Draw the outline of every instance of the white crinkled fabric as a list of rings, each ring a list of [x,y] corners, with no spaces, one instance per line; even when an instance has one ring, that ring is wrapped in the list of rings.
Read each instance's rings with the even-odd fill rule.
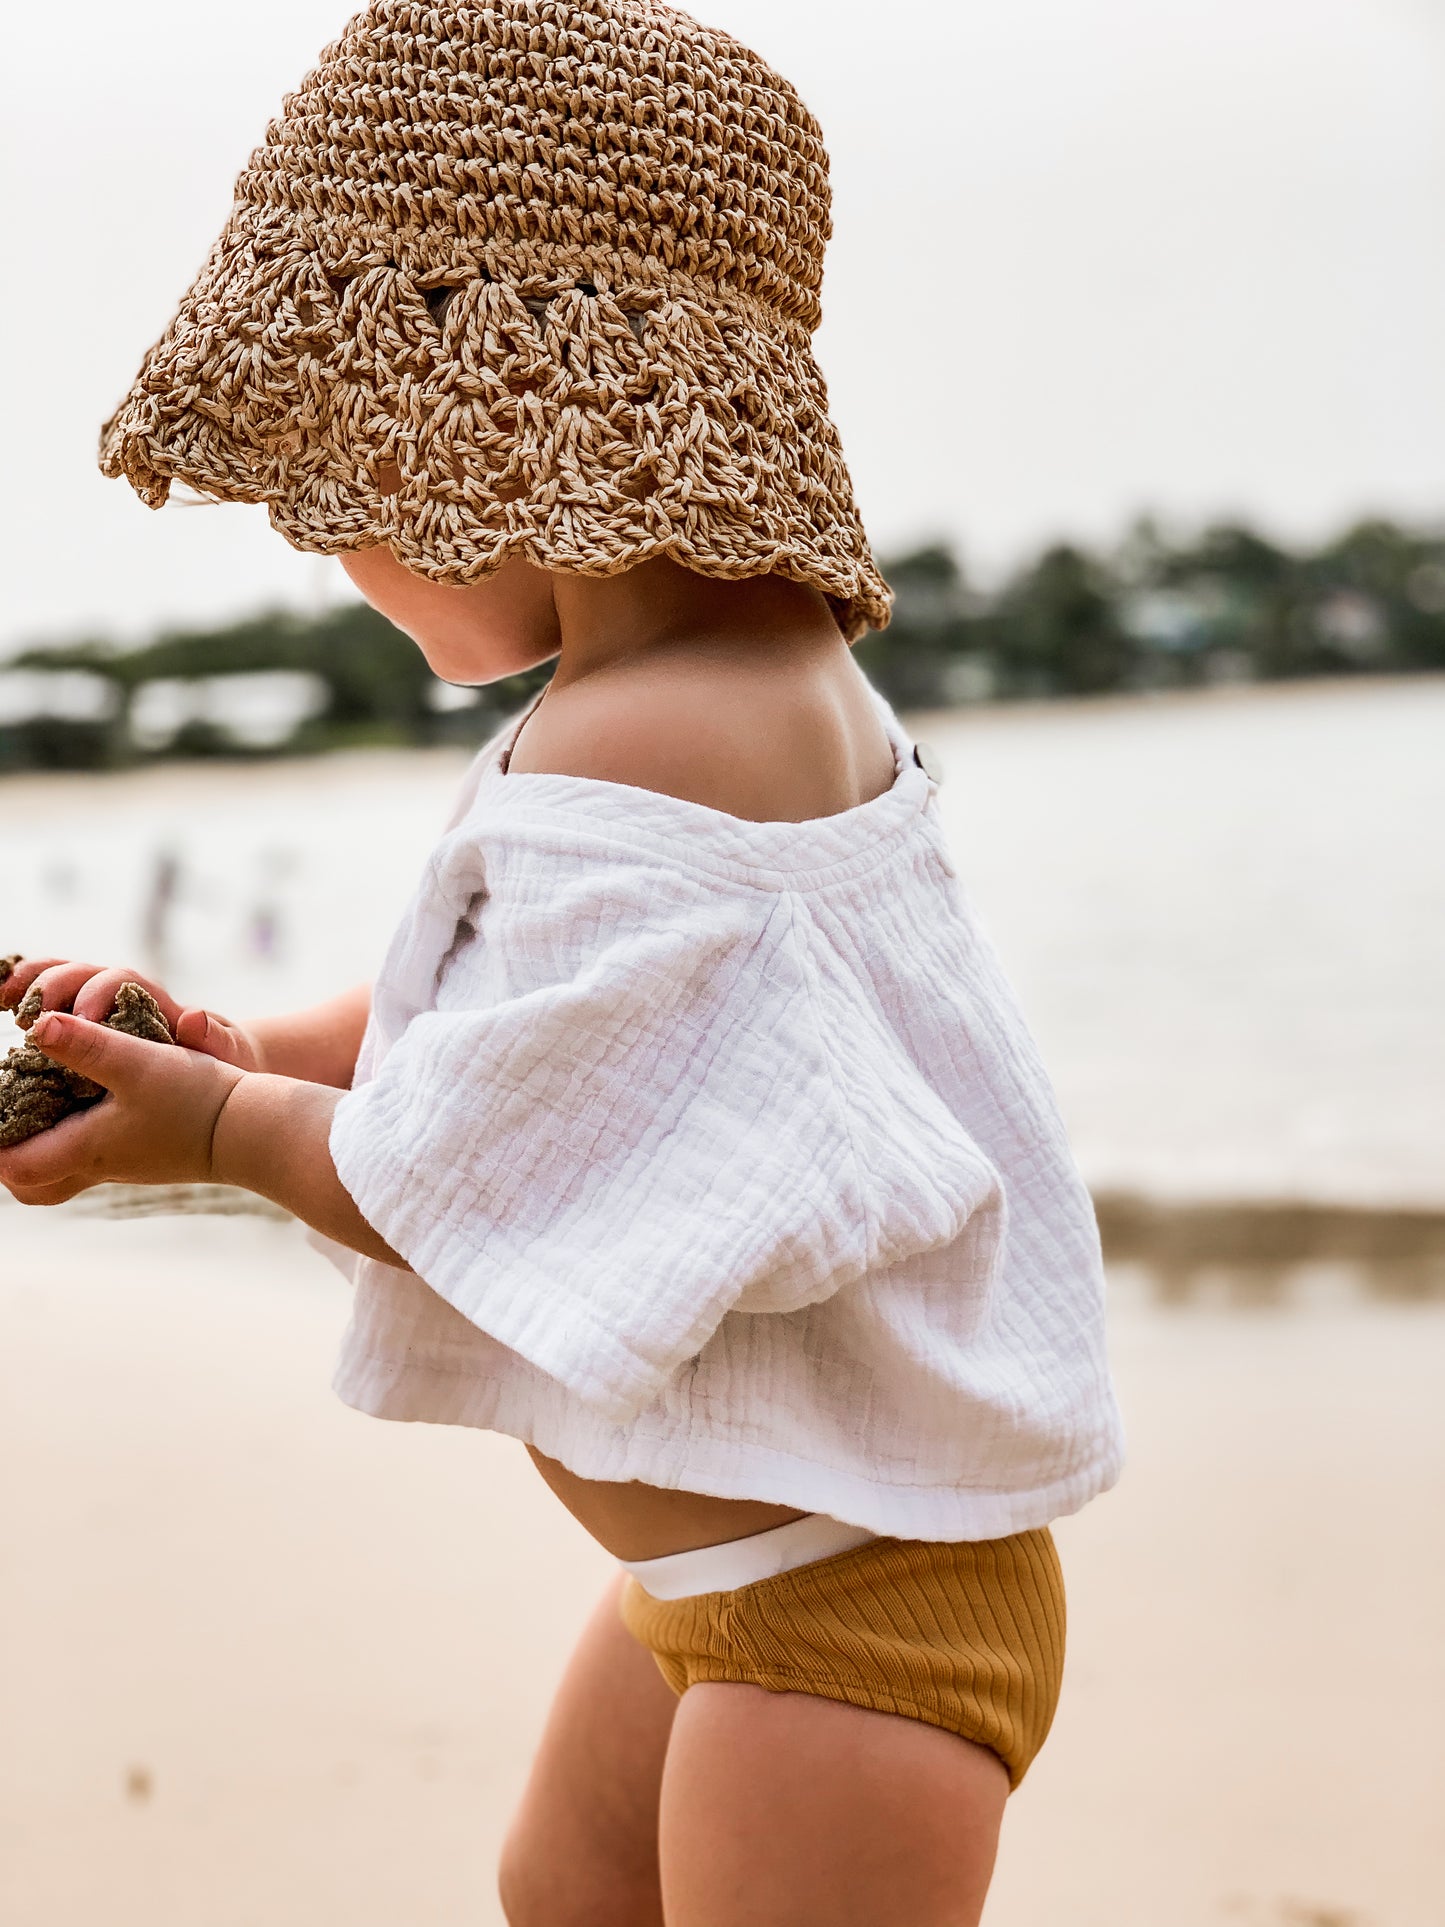
[[[859,808],[805,823],[755,823],[625,783],[504,769],[524,712],[485,746],[381,970],[355,1087],[338,1105],[330,1146],[343,1184],[411,1273],[321,1244],[356,1282],[355,1308],[334,1383],[344,1400],[379,1417],[484,1426],[523,1438],[582,1475],[782,1503],[904,1538],[973,1539],[1027,1530],[1080,1507],[1118,1477],[1124,1439],[1105,1354],[1102,1271],[1094,1215],[1031,1037],[955,874],[928,776],[891,706],[873,690],[897,757],[893,788]]]

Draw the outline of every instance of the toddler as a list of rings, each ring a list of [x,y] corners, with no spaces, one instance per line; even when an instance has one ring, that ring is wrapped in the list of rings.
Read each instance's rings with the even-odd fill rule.
[[[55,1204],[100,1181],[242,1185],[292,1211],[355,1283],[336,1389],[376,1417],[487,1427],[523,1440],[545,1482],[620,1567],[567,1669],[503,1857],[502,1902],[512,1927],[963,1927],[980,1919],[1005,1803],[1045,1741],[1060,1690],[1066,1608],[1050,1525],[1112,1484],[1122,1460],[1094,1218],[1033,1043],[959,881],[938,812],[939,768],[860,670],[849,645],[889,616],[811,348],[831,213],[821,131],[790,85],[737,41],[653,0],[377,1],[349,25],[266,132],[209,261],[103,436],[102,465],[157,507],[177,480],[215,499],[259,503],[296,547],[332,556],[447,680],[480,685],[553,660],[546,690],[479,752],[374,984],[289,1018],[235,1025],[128,971],[54,958],[22,959],[0,992],[7,1006],[40,989],[31,1043],[109,1095],[0,1158],[0,1179],[24,1204]],[[122,981],[151,990],[183,1050],[104,1028]]]

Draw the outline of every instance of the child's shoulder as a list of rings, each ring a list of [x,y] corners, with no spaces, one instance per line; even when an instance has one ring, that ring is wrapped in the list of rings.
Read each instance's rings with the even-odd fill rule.
[[[799,822],[848,810],[885,792],[895,779],[894,752],[868,687],[851,656],[760,664],[754,660],[677,653],[617,665],[549,689],[518,732],[508,762],[509,774],[561,774],[613,782],[664,793],[746,820]]]

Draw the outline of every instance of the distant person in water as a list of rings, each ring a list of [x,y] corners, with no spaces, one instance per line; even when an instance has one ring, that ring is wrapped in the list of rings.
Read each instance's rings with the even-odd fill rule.
[[[158,975],[165,974],[171,965],[169,945],[172,915],[180,889],[182,871],[179,857],[172,849],[162,848],[154,857],[145,894],[141,919],[141,949],[150,969]]]
[[[97,1029],[118,974],[81,961],[25,959],[3,994],[42,993],[33,1042],[111,1093],[94,1109],[0,1158],[0,1179],[25,1203],[54,1203],[102,1180],[243,1185],[295,1213],[356,1283],[336,1389],[369,1414],[506,1431],[619,1568],[565,1673],[500,1870],[512,1927],[965,1927],[981,1918],[1004,1808],[1047,1736],[1061,1688],[1066,1600],[1051,1527],[1118,1477],[1122,1434],[1105,1353],[1101,1262],[1093,1214],[1026,1024],[963,892],[936,805],[941,769],[861,672],[849,646],[890,613],[811,352],[831,210],[821,131],[790,85],[738,42],[652,0],[502,0],[489,7],[376,5],[355,20],[280,113],[241,179],[227,232],[104,435],[103,464],[158,506],[176,479],[216,498],[259,502],[296,547],[331,555],[445,680],[480,686],[555,661],[551,683],[480,751],[375,982],[304,1013],[239,1025],[154,991],[184,1051]]]
[[[249,952],[255,959],[268,963],[276,959],[279,945],[280,927],[279,912],[274,904],[267,900],[253,904],[248,916],[247,931]]]

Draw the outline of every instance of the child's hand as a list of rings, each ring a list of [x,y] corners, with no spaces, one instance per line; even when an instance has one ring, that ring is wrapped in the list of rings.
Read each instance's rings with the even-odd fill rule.
[[[24,1205],[57,1205],[100,1183],[164,1184],[212,1181],[212,1148],[220,1113],[247,1073],[195,1050],[142,1041],[73,1015],[45,1014],[33,1025],[28,1039],[53,1060],[101,1085],[109,1094],[102,1102],[0,1155],[0,1182]]]
[[[32,987],[39,987],[45,1011],[69,1011],[98,1025],[109,1016],[122,983],[137,983],[155,998],[173,1035],[181,1045],[247,1071],[264,1069],[260,1047],[252,1032],[207,1010],[179,1006],[160,985],[140,971],[53,959],[23,959],[0,987],[0,1009],[16,1009]]]

